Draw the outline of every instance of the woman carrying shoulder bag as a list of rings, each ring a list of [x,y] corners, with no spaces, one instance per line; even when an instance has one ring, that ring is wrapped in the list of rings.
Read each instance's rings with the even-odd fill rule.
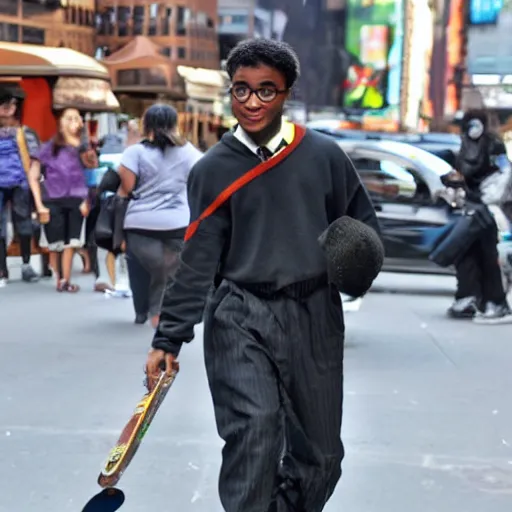
[[[129,147],[124,151],[119,169],[121,184],[120,194],[130,197],[124,221],[124,228],[126,236],[126,256],[135,312],[135,323],[142,324],[150,318],[154,328],[158,325],[161,303],[167,281],[176,272],[185,232],[190,220],[190,214],[187,199],[187,179],[192,168],[202,155],[193,145],[183,140],[177,133],[177,111],[168,105],[156,103],[146,111],[142,120],[143,141]]]

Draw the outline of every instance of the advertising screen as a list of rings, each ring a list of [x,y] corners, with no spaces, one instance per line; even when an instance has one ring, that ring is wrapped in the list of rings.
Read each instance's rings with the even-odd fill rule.
[[[493,24],[497,22],[498,16],[504,5],[504,0],[470,0],[469,7],[469,20],[470,24],[475,25]]]
[[[368,110],[385,110],[396,114],[399,108],[401,72],[403,49],[403,0],[347,0],[347,19],[345,43],[349,58],[348,72],[343,85],[344,99],[344,107]]]

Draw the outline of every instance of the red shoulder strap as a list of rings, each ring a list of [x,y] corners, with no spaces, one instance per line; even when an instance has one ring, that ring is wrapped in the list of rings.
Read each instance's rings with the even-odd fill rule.
[[[306,132],[305,128],[299,125],[295,125],[295,131],[293,141],[275,156],[266,161],[262,162],[248,171],[224,189],[216,198],[201,214],[198,218],[188,226],[184,239],[187,241],[194,235],[198,228],[201,221],[212,215],[216,210],[236,192],[260,175],[271,169],[281,162],[291,153],[292,153],[302,140]]]

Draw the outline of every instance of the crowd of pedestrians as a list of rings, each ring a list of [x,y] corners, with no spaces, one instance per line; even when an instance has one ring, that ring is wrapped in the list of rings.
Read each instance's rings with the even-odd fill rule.
[[[23,90],[15,85],[0,86],[0,287],[5,287],[9,281],[10,254],[22,257],[22,281],[35,284],[42,277],[53,278],[58,293],[78,293],[81,287],[72,280],[76,254],[82,264],[81,273],[94,275],[93,291],[121,297],[133,297],[135,323],[144,324],[149,320],[156,328],[163,293],[168,277],[175,272],[189,218],[186,187],[189,172],[202,153],[179,135],[177,127],[177,112],[169,105],[159,104],[152,105],[140,120],[133,119],[124,124],[117,133],[98,141],[89,135],[83,114],[75,108],[65,108],[55,113],[58,132],[49,140],[41,143],[36,133],[20,123],[24,97]],[[126,204],[121,224],[123,240],[119,251],[104,249],[96,243],[95,230],[105,200],[113,196],[123,198]],[[41,259],[40,271],[32,265],[38,254]],[[111,163],[113,153],[118,165]],[[107,153],[103,162],[100,153]]]

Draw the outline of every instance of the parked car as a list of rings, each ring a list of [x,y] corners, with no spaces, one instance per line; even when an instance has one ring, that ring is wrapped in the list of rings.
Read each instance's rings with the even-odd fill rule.
[[[452,218],[451,194],[441,182],[441,176],[452,171],[452,167],[444,160],[428,152],[413,146],[399,142],[347,139],[339,139],[338,143],[351,159],[374,203],[381,226],[386,252],[385,269],[391,271],[432,273],[436,274],[453,273],[453,269],[440,268],[428,259],[432,246],[431,240],[436,239]]]
[[[362,130],[339,129],[339,121],[335,120],[320,120],[308,123],[308,127],[314,130],[327,135],[337,140],[376,140],[401,142],[413,145],[438,156],[454,167],[460,148],[461,140],[459,135],[447,133],[438,133],[434,132],[414,134],[366,131]]]

